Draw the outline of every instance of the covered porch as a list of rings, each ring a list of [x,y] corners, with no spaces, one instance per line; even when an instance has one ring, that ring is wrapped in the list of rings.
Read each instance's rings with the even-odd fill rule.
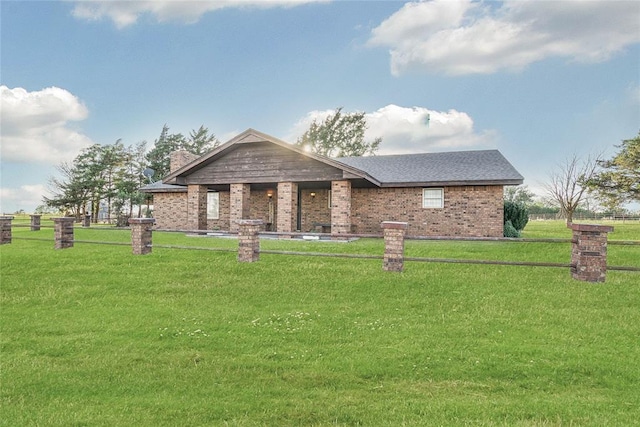
[[[296,232],[309,232],[330,233],[336,235],[353,233],[351,218],[351,180],[336,180],[323,182],[304,182],[234,183],[226,185],[187,185],[187,226],[192,229],[226,229],[234,232],[238,230],[238,221],[242,219],[259,219],[263,221],[265,231],[272,231],[281,233]]]

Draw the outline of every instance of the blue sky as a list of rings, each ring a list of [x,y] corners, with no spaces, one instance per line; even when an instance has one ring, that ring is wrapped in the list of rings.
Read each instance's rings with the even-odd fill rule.
[[[144,1],[1,1],[0,6],[1,160],[0,211],[32,210],[39,204],[57,164],[70,160],[91,143],[109,144],[119,139],[130,145],[146,139],[151,146],[166,122],[172,132],[188,133],[203,124],[223,142],[250,127],[293,143],[314,118],[322,118],[335,107],[366,112],[369,138],[382,137],[381,154],[498,148],[525,177],[525,184],[537,191],[557,165],[574,154],[582,156],[602,152],[610,158],[621,140],[636,136],[640,127],[640,1],[528,1],[506,2],[438,1],[408,3],[397,1]]]

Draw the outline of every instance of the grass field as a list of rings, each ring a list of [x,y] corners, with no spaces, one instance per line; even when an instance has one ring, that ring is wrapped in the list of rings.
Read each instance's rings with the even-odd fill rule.
[[[473,425],[478,426],[624,426],[640,424],[640,273],[608,271],[605,285],[572,281],[568,269],[423,263],[408,262],[402,274],[383,272],[379,260],[263,255],[257,264],[238,264],[235,253],[156,248],[149,256],[132,256],[130,246],[79,244],[70,249],[54,251],[52,229],[36,232],[15,228],[13,244],[0,246],[0,364],[1,426],[325,426]],[[570,244],[485,242],[407,242],[407,256],[570,262]],[[381,240],[365,239],[349,243],[262,241],[264,249],[346,253],[383,254]],[[154,233],[154,245],[236,248],[236,240]],[[640,267],[640,246],[608,246],[610,264]],[[524,237],[571,237],[563,224],[555,222],[531,222]],[[77,229],[76,239],[129,242],[129,231]],[[611,240],[640,240],[640,224],[616,224]],[[48,238],[48,242],[18,239],[22,236]]]

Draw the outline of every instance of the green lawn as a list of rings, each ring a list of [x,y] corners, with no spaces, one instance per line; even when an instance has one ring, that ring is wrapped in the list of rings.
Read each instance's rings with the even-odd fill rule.
[[[608,271],[605,285],[572,281],[568,269],[407,262],[403,274],[383,272],[381,260],[262,255],[256,264],[238,264],[235,253],[155,248],[151,255],[133,256],[130,247],[80,244],[70,249],[54,251],[52,230],[14,229],[14,243],[0,247],[0,362],[0,426],[179,426],[464,425],[493,426],[638,425],[640,418],[640,273]],[[542,243],[407,241],[407,256],[569,262],[571,245]],[[264,249],[346,253],[383,254],[381,240],[365,239],[350,243],[262,241]],[[154,245],[236,248],[237,240],[154,233]],[[640,266],[640,246],[608,246],[610,264]],[[523,237],[571,237],[560,222],[532,222]],[[77,239],[129,242],[129,231],[78,229]],[[640,241],[640,224],[616,224],[610,239]],[[48,242],[20,240],[19,236],[48,238]]]

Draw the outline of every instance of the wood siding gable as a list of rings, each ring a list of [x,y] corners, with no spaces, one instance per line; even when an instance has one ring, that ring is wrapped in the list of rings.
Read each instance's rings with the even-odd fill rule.
[[[298,147],[252,129],[249,129],[231,140],[167,176],[162,182],[166,184],[186,185],[190,184],[207,185],[242,183],[307,182],[316,182],[360,178],[378,185],[380,184],[366,173],[358,169],[325,157],[305,152]]]
[[[221,157],[186,176],[185,179],[187,184],[213,184],[252,183],[295,182],[308,182],[327,181],[343,179],[343,171],[339,169],[303,155],[294,151],[283,148],[269,142],[247,142],[243,141],[233,150],[229,150]]]

